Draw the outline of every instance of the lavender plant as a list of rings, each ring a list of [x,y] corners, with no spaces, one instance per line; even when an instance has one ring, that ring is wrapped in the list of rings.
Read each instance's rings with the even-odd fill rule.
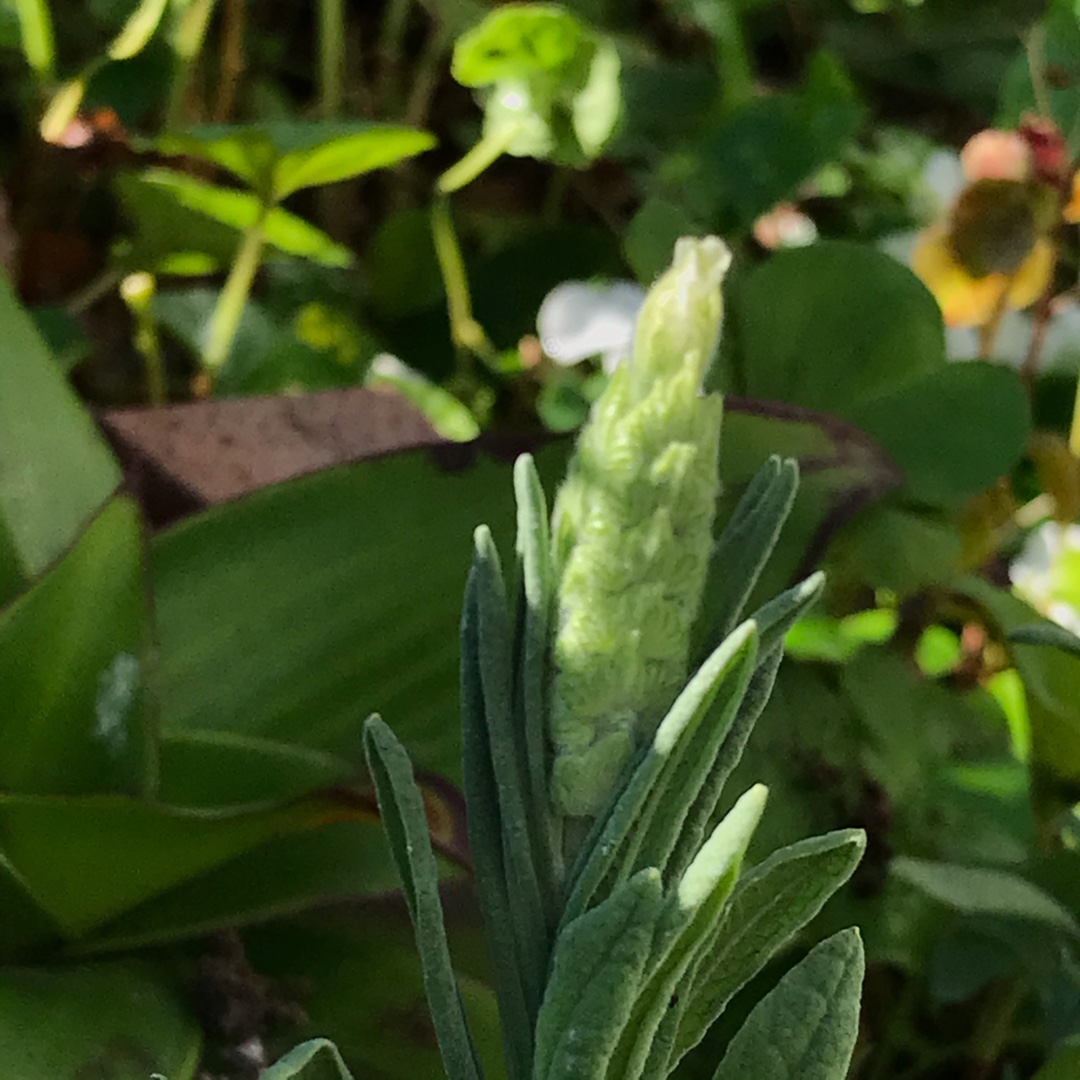
[[[865,841],[860,831],[840,831],[786,847],[744,873],[744,856],[766,804],[767,790],[756,784],[720,817],[720,795],[774,683],[785,631],[821,592],[817,574],[734,626],[792,502],[797,478],[793,463],[773,459],[754,480],[716,545],[712,542],[722,401],[700,388],[719,336],[727,248],[712,237],[679,241],[671,269],[654,284],[640,318],[631,365],[617,372],[592,411],[549,522],[545,496],[531,458],[520,457],[513,472],[518,508],[517,573],[513,606],[489,530],[478,528],[462,618],[462,708],[464,773],[471,850],[494,970],[508,1073],[512,1080],[652,1080],[669,1076],[735,995],[815,914],[858,864]],[[818,945],[758,1004],[726,1050],[716,1080],[840,1080],[846,1074],[857,1030],[864,953],[857,932],[849,929]],[[453,1080],[482,1077],[450,958],[423,802],[404,748],[380,718],[372,717],[365,728],[365,747],[387,833],[416,933],[430,1005],[447,1074]],[[701,605],[711,555],[730,573],[709,608],[725,634],[712,653],[690,673],[691,631]]]

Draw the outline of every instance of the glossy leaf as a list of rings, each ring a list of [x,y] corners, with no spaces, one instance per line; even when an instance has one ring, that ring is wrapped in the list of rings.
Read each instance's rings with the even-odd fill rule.
[[[149,642],[147,615],[143,594],[142,528],[136,504],[125,496],[109,503],[66,557],[0,615],[0,683],[4,688],[4,708],[0,730],[0,787],[7,793],[65,795],[116,792],[138,793],[152,791],[156,766],[156,733],[151,731],[144,698],[144,663]]]
[[[5,1021],[0,1026],[0,1059],[8,1076],[22,1080],[84,1080],[88,1077],[106,1077],[110,1080],[145,1080],[155,1074],[174,1080],[195,1080],[203,1036],[178,985],[161,970],[145,960],[127,960],[119,962],[52,967],[7,967],[0,970],[0,1009]]]
[[[68,937],[76,938],[173,887],[221,865],[274,837],[309,830],[330,821],[346,819],[361,813],[323,798],[304,799],[286,806],[250,811],[206,811],[184,810],[118,796],[71,798],[1,795],[0,800],[0,849],[25,881],[28,890]]]
[[[419,450],[336,469],[271,488],[189,520],[155,538],[151,564],[160,650],[164,732],[227,731],[356,757],[361,718],[377,708],[384,709],[423,767],[453,778],[460,775],[457,721],[460,597],[475,523],[486,520],[504,543],[510,540],[513,520],[509,467],[480,456],[456,473],[442,470],[430,451]],[[550,476],[563,467],[565,448],[555,445],[540,456],[541,473]],[[437,538],[430,533],[433,514],[440,524]]]
[[[49,356],[30,318],[18,303],[7,282],[0,280],[0,325],[5,341],[5,360],[0,366],[0,606],[60,556],[120,482],[120,470],[60,370]]]
[[[752,1076],[757,1080],[845,1080],[858,1033],[860,997],[864,970],[863,946],[857,930],[846,930],[824,941],[788,973],[756,1007],[732,1041],[713,1080],[740,1080]]]

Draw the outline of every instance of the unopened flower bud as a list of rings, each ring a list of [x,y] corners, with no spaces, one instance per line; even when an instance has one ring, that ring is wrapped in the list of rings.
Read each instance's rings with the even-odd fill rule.
[[[618,368],[591,412],[554,509],[554,538],[560,575],[550,736],[554,747],[552,798],[556,812],[569,817],[591,817],[601,810],[638,745],[651,735],[688,674],[690,632],[698,612],[712,544],[712,527],[719,488],[718,455],[722,405],[719,396],[702,394],[702,380],[718,343],[722,312],[721,282],[731,259],[727,248],[717,237],[679,240],[672,265],[650,289],[638,319],[630,365]]]

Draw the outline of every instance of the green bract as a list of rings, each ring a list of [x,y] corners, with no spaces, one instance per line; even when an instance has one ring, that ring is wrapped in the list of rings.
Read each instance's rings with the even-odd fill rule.
[[[636,746],[651,733],[686,677],[692,627],[697,615],[712,544],[712,524],[719,487],[717,462],[722,405],[719,395],[701,395],[702,379],[716,346],[722,313],[721,282],[731,257],[719,239],[680,240],[673,265],[650,291],[640,316],[631,365],[618,369],[590,416],[554,510],[555,546],[560,572],[551,727],[555,751],[551,794],[557,810],[569,816],[593,816],[603,805]]]

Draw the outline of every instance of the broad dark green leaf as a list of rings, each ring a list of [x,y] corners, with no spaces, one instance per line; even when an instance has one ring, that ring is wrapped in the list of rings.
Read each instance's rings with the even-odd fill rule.
[[[120,482],[120,470],[63,376],[47,352],[28,314],[22,309],[6,281],[0,279],[0,323],[5,345],[0,371],[0,605],[58,558]]]
[[[451,963],[439,891],[437,866],[430,842],[423,800],[414,778],[411,762],[399,741],[378,717],[369,718],[364,728],[364,741],[368,764],[377,791],[383,823],[414,926],[432,1018],[449,1080],[479,1080],[482,1074],[467,1023],[462,997]]]
[[[757,1005],[732,1041],[713,1079],[717,1080],[845,1080],[858,1032],[864,961],[862,942],[856,929],[840,932],[822,943],[781,979],[777,986]]]
[[[0,615],[0,682],[4,694],[0,725],[0,788],[7,793],[65,795],[117,792],[138,793],[152,791],[156,767],[156,732],[152,731],[143,687],[149,634],[143,590],[142,529],[137,506],[124,496],[108,504],[65,557]]]
[[[138,959],[117,962],[53,967],[7,967],[0,970],[0,1054],[5,1074],[15,1080],[146,1080],[155,1074],[173,1080],[195,1080],[203,1037],[179,985],[153,964]]]
[[[279,919],[330,904],[354,902],[358,897],[391,893],[400,886],[374,811],[366,820],[362,812],[356,814],[361,820],[334,821],[316,830],[277,837],[257,845],[217,867],[184,880],[161,895],[143,902],[68,948],[67,952],[80,955],[116,952],[198,937],[220,930]]]
[[[429,451],[420,450],[328,471],[259,492],[239,502],[191,519],[155,538],[151,564],[160,650],[164,732],[228,731],[357,757],[361,719],[381,709],[424,767],[452,778],[460,775],[458,719],[458,635],[461,601],[475,524],[487,521],[504,544],[511,540],[513,516],[510,468],[482,456],[455,473],[441,469]],[[561,471],[566,448],[554,446],[537,459],[549,478]]]
[[[363,811],[323,798],[312,798],[269,809],[210,812],[178,809],[119,796],[69,798],[4,795],[0,797],[0,849],[24,881],[28,891],[70,939],[79,937],[136,906],[273,838],[313,829],[325,823],[363,815]]]

